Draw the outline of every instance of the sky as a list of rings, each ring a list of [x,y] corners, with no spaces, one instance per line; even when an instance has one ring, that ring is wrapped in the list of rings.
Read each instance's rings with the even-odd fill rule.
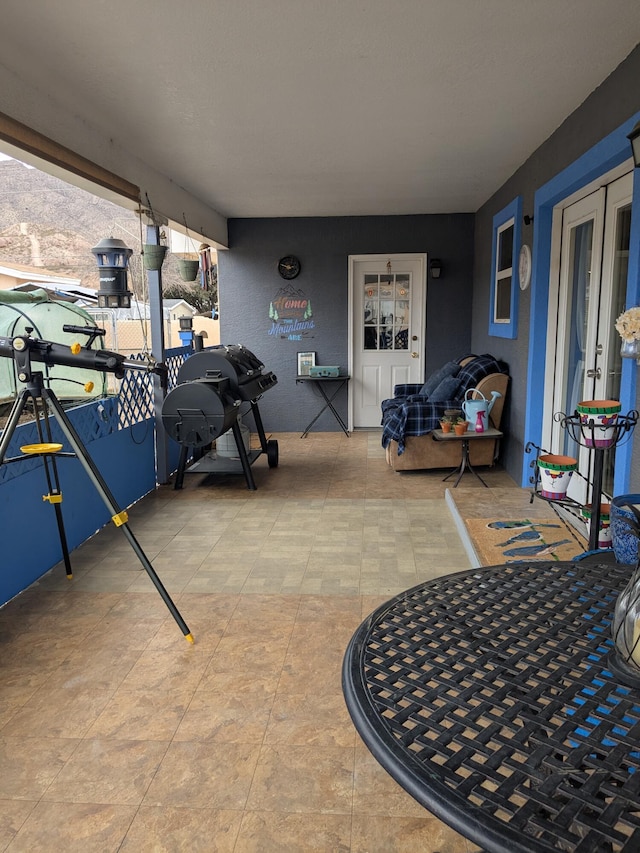
[[[0,161],[2,161],[13,160],[14,158],[0,151]],[[24,163],[21,165],[23,165],[28,168],[34,168]],[[20,161],[15,161],[18,162],[22,162]]]

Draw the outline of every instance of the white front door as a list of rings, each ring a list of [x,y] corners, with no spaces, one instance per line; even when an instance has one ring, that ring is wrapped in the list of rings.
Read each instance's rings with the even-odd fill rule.
[[[578,458],[580,477],[572,477],[569,495],[582,504],[590,500],[586,482],[592,479],[593,455],[573,441],[554,414],[561,412],[572,416],[580,400],[619,399],[621,371],[620,342],[614,324],[625,303],[629,247],[632,177],[629,173],[562,210],[562,233],[559,260],[559,275],[554,287],[550,287],[548,363],[556,365],[547,377],[545,399],[545,435],[542,443],[554,452]],[[603,490],[610,494],[613,487],[614,453],[606,452]]]
[[[350,352],[349,371],[351,375],[349,402],[350,429],[379,427],[381,423],[381,401],[392,396],[395,384],[422,382],[425,346],[424,333],[426,317],[426,255],[420,254],[351,256],[349,260]]]

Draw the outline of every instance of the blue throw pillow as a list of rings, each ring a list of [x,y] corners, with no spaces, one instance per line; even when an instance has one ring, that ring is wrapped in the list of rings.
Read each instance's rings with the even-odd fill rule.
[[[456,399],[456,395],[460,386],[460,381],[455,375],[444,378],[428,398],[429,402],[433,403],[438,402],[451,402]]]
[[[430,397],[443,380],[449,377],[456,376],[460,370],[460,365],[454,361],[450,361],[429,377],[418,393],[422,396]]]

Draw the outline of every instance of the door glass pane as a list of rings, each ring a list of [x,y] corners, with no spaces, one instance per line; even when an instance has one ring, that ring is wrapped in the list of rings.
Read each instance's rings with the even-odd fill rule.
[[[583,388],[585,368],[585,353],[588,313],[589,309],[593,229],[593,221],[589,220],[571,229],[569,260],[570,258],[569,283],[571,290],[571,304],[566,353],[566,385],[563,410],[566,414],[572,414],[583,397]],[[578,452],[576,444],[569,436],[567,431],[563,431],[565,438],[564,454],[576,457]]]
[[[395,300],[394,323],[394,337],[393,344],[395,350],[408,350],[409,346],[408,335],[410,317],[409,316],[410,276],[407,274],[397,274],[395,278]]]
[[[614,237],[614,260],[612,276],[612,317],[614,321],[623,312],[625,307],[630,238],[631,205],[627,205],[618,209],[616,217]],[[608,367],[606,381],[606,399],[619,400],[621,382],[622,360],[620,353],[620,340],[617,334],[609,334],[609,348]],[[604,457],[603,478],[603,489],[608,495],[613,495],[615,449],[605,451]]]
[[[378,349],[383,350],[393,349],[393,313],[394,309],[393,290],[393,284],[394,276],[390,274],[380,276],[378,340]]]
[[[614,259],[612,289],[612,316],[614,320],[624,311],[625,307],[630,239],[631,206],[628,205],[618,210],[617,214],[614,241]],[[617,334],[609,336],[609,368],[606,387],[606,398],[617,400],[619,395],[622,363],[620,352],[620,340]]]
[[[365,350],[377,350],[378,332],[379,304],[379,279],[378,275],[365,274],[364,278],[363,319],[364,324],[363,343]]]

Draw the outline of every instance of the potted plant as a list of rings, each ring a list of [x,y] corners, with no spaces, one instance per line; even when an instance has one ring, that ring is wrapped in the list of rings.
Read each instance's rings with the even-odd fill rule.
[[[467,430],[468,424],[467,420],[462,417],[458,417],[453,425],[455,434],[460,436],[465,434]]]
[[[168,249],[167,245],[162,241],[166,240],[164,231],[159,231],[160,244],[153,244],[145,243],[142,247],[143,264],[145,269],[157,271],[161,269]]]
[[[450,433],[452,426],[452,419],[448,416],[445,415],[440,418],[440,427],[444,433]]]

